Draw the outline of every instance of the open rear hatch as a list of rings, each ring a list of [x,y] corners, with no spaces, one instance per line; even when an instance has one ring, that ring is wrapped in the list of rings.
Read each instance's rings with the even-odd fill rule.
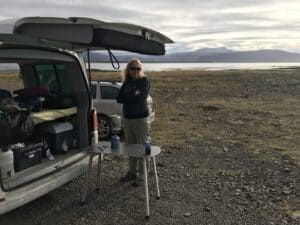
[[[0,35],[2,35],[2,39],[4,39],[6,34],[12,34],[20,36],[22,39],[27,38],[30,43],[29,37],[40,40],[34,44],[39,45],[45,44],[78,52],[85,51],[87,48],[91,50],[101,50],[105,49],[122,50],[151,55],[165,55],[165,44],[174,42],[170,38],[154,30],[141,26],[124,23],[112,23],[86,18],[80,18],[76,17],[66,18],[32,17],[25,17],[27,18],[13,19],[1,22],[0,23]],[[6,43],[13,42],[11,35],[8,39],[6,36]]]

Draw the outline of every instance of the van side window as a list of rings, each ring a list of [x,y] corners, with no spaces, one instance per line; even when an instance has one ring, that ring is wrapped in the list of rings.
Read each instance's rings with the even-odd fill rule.
[[[64,65],[60,64],[42,64],[40,65],[35,65],[35,69],[38,82],[39,85],[44,85],[48,87],[50,89],[51,93],[68,94],[70,93],[70,88],[69,83],[67,79],[66,69]]]
[[[97,87],[97,85],[93,84],[92,83],[90,93],[93,99],[96,99]]]
[[[104,99],[116,99],[119,91],[119,89],[114,87],[105,86],[101,86],[101,98]]]

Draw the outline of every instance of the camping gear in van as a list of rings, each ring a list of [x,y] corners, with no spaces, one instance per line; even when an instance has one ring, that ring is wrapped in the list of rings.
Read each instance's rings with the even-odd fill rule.
[[[67,122],[54,122],[56,123],[44,124],[46,125],[41,125],[40,129],[44,136],[50,149],[52,154],[66,153],[67,152],[73,147],[74,135],[73,125],[71,123]]]
[[[12,95],[10,91],[9,90],[1,89],[0,90],[0,100],[7,98],[12,98]]]
[[[33,111],[40,111],[42,108],[42,103],[44,102],[45,98],[51,95],[48,87],[46,86],[33,86],[35,87],[31,87],[15,90],[13,93],[17,95],[15,98],[16,102],[17,100],[19,104],[19,106],[29,109]]]
[[[0,149],[0,161],[1,177],[4,178],[12,177],[14,174],[14,160],[13,153],[10,148],[6,151],[5,152],[3,148],[1,152],[1,147]]]
[[[43,96],[41,97],[46,97],[51,95],[49,88],[46,86],[35,86],[33,87],[29,87],[16,90],[13,91],[13,93],[18,95],[18,98],[23,99],[34,97]]]
[[[75,104],[73,97],[68,95],[53,95],[48,97],[47,97],[44,105],[45,105],[46,108],[55,109],[61,109],[70,108],[76,105]]]
[[[43,109],[42,111],[38,112],[33,112],[32,115],[33,120],[35,125],[52,121],[65,117],[69,117],[76,114],[78,111],[79,110],[75,107],[71,107],[73,108],[63,109]]]
[[[25,169],[35,165],[41,163],[42,156],[42,152],[44,144],[41,141],[40,143],[36,143],[27,145],[20,143],[16,144],[11,147],[12,152],[13,150],[14,160],[14,169],[17,173],[18,172]]]
[[[7,145],[16,143],[21,142],[31,137],[34,131],[34,124],[30,111],[25,110],[9,111],[11,110],[3,111],[7,109],[2,109],[0,105],[0,130],[6,132],[0,132],[0,144]]]

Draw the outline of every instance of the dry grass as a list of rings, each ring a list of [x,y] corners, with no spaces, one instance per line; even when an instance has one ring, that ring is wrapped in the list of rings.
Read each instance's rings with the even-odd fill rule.
[[[213,143],[221,141],[224,146],[239,142],[257,153],[271,149],[275,149],[291,156],[300,163],[300,81],[299,70],[293,69],[287,70],[239,70],[217,71],[175,71],[149,72],[147,75],[151,81],[152,93],[156,108],[157,118],[152,127],[155,142],[160,145],[175,145],[184,144],[188,140],[205,140]],[[99,79],[120,80],[122,75],[118,72],[101,72],[93,71],[93,79]],[[214,105],[221,109],[216,111],[204,111],[205,106]]]

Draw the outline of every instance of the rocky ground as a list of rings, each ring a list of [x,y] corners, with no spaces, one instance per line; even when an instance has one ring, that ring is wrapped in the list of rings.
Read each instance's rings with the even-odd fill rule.
[[[149,73],[152,86],[152,95],[156,104],[157,119],[152,127],[154,143],[161,146],[163,150],[157,160],[162,197],[158,201],[155,197],[155,189],[154,176],[150,180],[150,205],[151,217],[146,221],[144,217],[144,187],[133,188],[130,184],[120,184],[119,177],[126,172],[127,159],[114,157],[104,159],[101,189],[97,193],[93,184],[86,204],[80,207],[79,202],[83,181],[81,177],[37,200],[4,215],[0,216],[0,225],[69,224],[208,224],[214,225],[223,224],[271,225],[299,224],[300,196],[299,137],[300,81],[299,70],[273,70],[271,71],[231,71],[223,72],[185,71]],[[94,79],[113,77],[118,78],[118,74],[94,73]]]

